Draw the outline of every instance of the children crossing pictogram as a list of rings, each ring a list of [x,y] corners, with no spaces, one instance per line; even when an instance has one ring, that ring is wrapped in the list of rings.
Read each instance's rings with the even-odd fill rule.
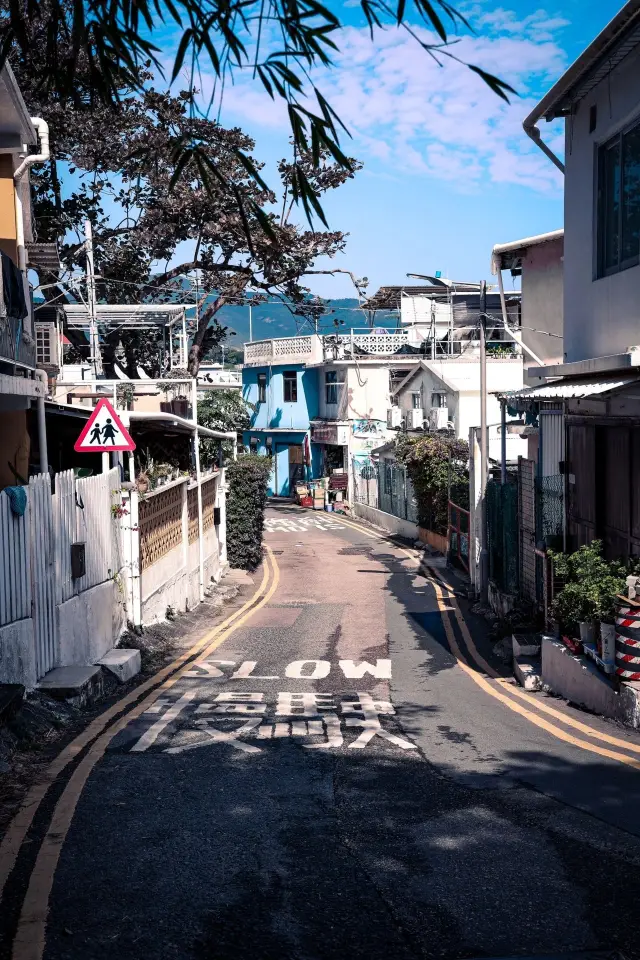
[[[135,448],[135,444],[110,402],[104,397],[99,402],[74,445],[76,452],[133,451]]]

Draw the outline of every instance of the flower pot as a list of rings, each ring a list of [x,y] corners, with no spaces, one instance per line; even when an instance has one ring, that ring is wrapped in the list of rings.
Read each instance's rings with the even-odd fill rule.
[[[596,640],[596,627],[593,621],[579,622],[580,638],[581,643],[595,644]]]

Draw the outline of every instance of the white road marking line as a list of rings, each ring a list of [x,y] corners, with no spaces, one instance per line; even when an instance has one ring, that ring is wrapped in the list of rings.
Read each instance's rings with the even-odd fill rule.
[[[196,694],[194,690],[186,693],[171,707],[163,714],[161,718],[150,727],[131,748],[131,752],[144,752],[155,742],[157,738],[171,721],[175,719],[194,698]]]

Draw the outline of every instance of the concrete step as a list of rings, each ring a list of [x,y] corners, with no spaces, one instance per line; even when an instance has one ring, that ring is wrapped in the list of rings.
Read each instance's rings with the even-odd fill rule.
[[[541,651],[541,635],[537,633],[515,633],[512,635],[513,657],[530,657],[539,656]]]
[[[76,706],[82,706],[86,703],[101,696],[103,691],[103,676],[102,667],[98,664],[93,665],[76,665],[56,668],[48,672],[38,684],[40,690],[55,699],[72,701]]]
[[[141,669],[141,655],[139,649],[119,648],[113,648],[106,653],[97,663],[101,665],[116,677],[120,682],[124,683],[140,673]]]
[[[514,674],[518,682],[525,690],[532,691],[537,691],[542,689],[542,666],[540,657],[531,657],[519,655],[520,656],[514,656],[513,663]]]

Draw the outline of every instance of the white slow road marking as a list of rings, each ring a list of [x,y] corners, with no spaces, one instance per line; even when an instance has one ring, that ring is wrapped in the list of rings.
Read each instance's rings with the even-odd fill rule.
[[[308,517],[301,516],[294,519],[284,518],[265,518],[265,527],[268,532],[276,532],[307,533],[316,529],[322,530],[339,529],[344,529],[345,525],[327,517],[316,516]]]
[[[139,739],[132,748],[132,752],[144,752],[154,743],[157,738],[171,721],[177,718],[187,705],[193,700],[196,695],[195,691],[186,693],[155,722]]]

